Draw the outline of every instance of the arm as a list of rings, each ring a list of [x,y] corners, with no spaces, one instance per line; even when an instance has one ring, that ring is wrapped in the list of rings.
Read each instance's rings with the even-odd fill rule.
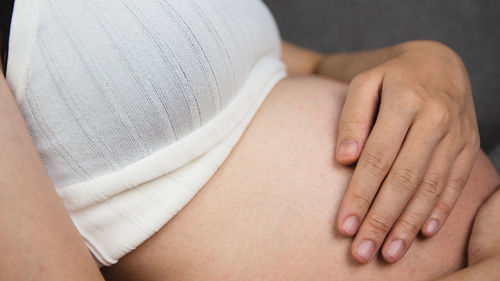
[[[2,74],[0,76],[0,211],[0,280],[103,280],[97,267],[54,189],[37,152],[11,92]]]
[[[290,75],[306,75],[317,74],[333,78],[340,81],[348,83],[359,74],[384,63],[399,56],[408,50],[417,48],[423,50],[433,48],[440,48],[452,52],[449,48],[440,43],[432,41],[410,41],[387,47],[373,50],[367,50],[344,53],[336,53],[327,55],[298,46],[286,41],[282,41],[282,59],[287,67],[288,71]]]
[[[282,59],[287,67],[288,71],[290,75],[304,75],[319,74],[330,77],[345,82],[349,82],[358,74],[364,71],[381,64],[391,58],[395,57],[400,47],[397,45],[381,49],[346,53],[340,53],[327,55],[304,48],[293,44],[286,41],[282,41]]]
[[[458,281],[475,280],[492,281],[497,280],[500,275],[500,217],[497,215],[500,214],[500,189],[497,190],[481,207],[476,216],[469,241],[468,254],[468,259],[469,267],[438,280],[439,281]]]
[[[292,76],[299,75],[310,75],[315,73],[319,64],[325,57],[325,55],[317,52],[312,51],[290,43],[282,40],[282,61],[286,64],[288,73]]]
[[[491,281],[495,281],[500,275],[500,258],[490,258],[485,260],[484,260],[477,264],[471,266],[447,276],[435,281],[468,281],[472,280]]]

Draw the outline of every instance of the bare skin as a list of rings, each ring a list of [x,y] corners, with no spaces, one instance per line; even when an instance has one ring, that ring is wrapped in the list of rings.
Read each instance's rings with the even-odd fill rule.
[[[346,165],[358,162],[348,189],[338,212],[337,226],[345,236],[355,236],[351,250],[355,259],[363,263],[369,263],[379,249],[388,263],[398,262],[410,247],[419,232],[428,237],[435,235],[443,224],[457,200],[471,172],[473,162],[479,150],[479,135],[468,74],[459,56],[441,43],[429,41],[411,41],[381,49],[341,54],[321,55],[284,42],[283,58],[296,74],[300,69],[349,82],[349,88],[338,126],[336,160]]]
[[[388,265],[380,258],[367,265],[358,264],[349,255],[351,240],[334,229],[336,214],[352,173],[352,168],[342,166],[334,161],[336,133],[330,129],[336,127],[347,88],[338,82],[312,77],[298,77],[283,81],[274,89],[229,157],[211,180],[181,212],[154,236],[114,266],[103,271],[108,280],[430,280],[458,270],[466,264],[465,255],[468,236],[474,215],[482,202],[492,193],[499,181],[497,174],[482,152],[475,163],[474,171],[457,206],[438,235],[428,240],[417,239],[407,255],[398,264]]]
[[[440,281],[465,281],[470,280],[493,281],[497,280],[500,275],[500,215],[500,186],[498,191],[493,194],[486,203],[482,205],[476,217],[468,247],[468,261],[469,267],[439,280]]]
[[[0,163],[0,252],[0,280],[89,280],[103,280],[95,263],[54,189],[36,149],[20,112],[3,76],[0,76],[0,153],[2,157]]]
[[[418,278],[422,274],[438,276],[455,270],[464,264],[462,258],[467,235],[467,226],[472,220],[472,214],[497,178],[483,154],[479,157],[473,175],[469,181],[470,188],[465,188],[466,198],[458,201],[459,211],[455,210],[451,217],[435,241],[449,256],[446,264],[432,263],[433,259],[426,259],[427,255],[439,256],[435,245],[418,241],[415,250],[410,249],[411,265],[404,268],[404,259],[400,266],[389,267],[379,260],[371,265],[361,268],[345,255],[351,240],[343,238],[331,228],[335,219],[333,210],[337,208],[352,171],[326,159],[326,155],[333,157],[335,135],[325,126],[335,126],[346,87],[331,81],[306,78],[281,83],[274,91],[259,114],[230,158],[195,200],[158,234],[112,269],[106,272],[118,276],[140,274],[136,280],[151,280],[184,271],[174,277],[202,279],[238,277],[259,278],[254,274],[262,274],[260,279],[277,280],[287,276],[297,279],[311,273],[302,279],[340,277],[344,274],[361,278],[381,274],[387,277],[408,277],[408,270],[425,269],[412,276]],[[0,280],[102,280],[96,266],[53,189],[5,81],[2,77],[0,83],[0,132],[4,132],[0,140],[2,190],[0,194],[0,238],[1,257]],[[270,141],[278,150],[260,150],[269,145],[268,136],[283,133]],[[277,178],[271,167],[282,173],[287,170],[286,176]],[[446,234],[455,238],[453,242],[438,238]],[[189,216],[196,218],[199,213],[205,213],[204,217],[189,222]],[[170,244],[162,234],[168,232],[168,239],[181,244]],[[330,115],[318,115],[321,108]],[[251,153],[256,149],[270,154]],[[130,267],[118,269],[129,262]],[[146,265],[136,268],[142,261]],[[261,163],[276,164],[270,167]],[[299,172],[290,176],[290,171]],[[318,93],[313,98],[311,92]]]

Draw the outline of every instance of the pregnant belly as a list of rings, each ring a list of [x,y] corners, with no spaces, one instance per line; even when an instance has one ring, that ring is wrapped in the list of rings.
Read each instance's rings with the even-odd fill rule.
[[[483,153],[479,157],[473,174],[457,206],[437,237],[426,240],[418,240],[400,263],[389,266],[379,259],[367,265],[361,265],[354,262],[349,253],[351,239],[341,236],[334,228],[337,210],[352,172],[352,168],[338,165],[333,159],[337,124],[347,86],[321,78],[303,77],[284,80],[277,85],[262,106],[242,138],[229,157],[209,182],[181,212],[153,237],[114,266],[103,271],[110,280],[425,280],[456,270],[464,265],[467,239],[473,217],[479,205],[494,188],[493,178],[496,174]]]

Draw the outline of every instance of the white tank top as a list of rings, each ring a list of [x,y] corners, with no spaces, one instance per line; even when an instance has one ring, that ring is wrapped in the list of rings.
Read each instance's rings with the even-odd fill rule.
[[[206,182],[225,158],[270,90],[286,74],[280,58],[280,36],[271,14],[261,0],[15,0],[7,72],[7,80],[14,94],[53,184],[94,255],[102,264],[111,264],[136,247],[166,223]],[[181,187],[171,187],[164,183],[154,195],[146,196],[162,208],[148,212],[148,202],[137,203],[130,191],[176,172]],[[195,162],[215,154],[206,166]],[[118,224],[124,216],[131,226]],[[169,214],[150,219],[162,210]],[[135,238],[116,238],[129,235]],[[138,209],[141,217],[136,219]]]

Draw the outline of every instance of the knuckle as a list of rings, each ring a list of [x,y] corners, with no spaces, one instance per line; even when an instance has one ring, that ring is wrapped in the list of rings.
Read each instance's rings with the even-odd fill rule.
[[[403,97],[402,102],[402,109],[403,109],[412,113],[416,113],[422,106],[423,102],[423,96],[421,90],[417,90],[416,88],[411,88],[413,89],[407,89],[403,92],[402,97]]]
[[[414,191],[416,177],[417,177],[416,173],[411,169],[407,168],[406,168],[395,171],[395,172],[389,179],[389,183],[392,188],[397,191],[404,194],[411,193]]]
[[[458,176],[451,176],[448,181],[447,188],[451,189],[454,192],[460,194],[462,191],[466,183],[466,179],[464,177]]]
[[[351,83],[362,83],[369,79],[372,76],[370,72],[369,71],[365,71],[358,74],[352,79]]]
[[[466,114],[467,114],[467,109],[468,109],[467,105],[466,100],[459,100],[457,104],[457,111],[458,115],[462,116]],[[450,97],[453,98],[456,102],[456,98],[455,97]]]
[[[427,173],[424,177],[421,183],[421,187],[424,195],[425,196],[431,199],[433,199],[439,197],[440,193],[441,181],[441,176],[437,173]]]
[[[368,194],[365,192],[359,190],[355,190],[357,191],[352,192],[351,196],[353,200],[358,207],[367,208],[371,205],[372,199],[372,197]]]
[[[348,132],[356,130],[364,126],[367,124],[367,120],[365,116],[359,113],[355,112],[351,112],[342,117],[342,123],[341,121],[338,128],[342,131],[348,131]]]
[[[377,235],[385,236],[385,235],[390,229],[392,225],[387,221],[386,217],[379,213],[375,212],[373,214],[369,215],[367,219],[366,220],[367,226],[369,227],[369,231]]]
[[[477,132],[473,132],[475,133],[471,134],[471,139],[470,144],[473,150],[475,151],[479,151],[480,147],[480,137],[478,133]]]
[[[464,138],[463,135],[462,129],[462,125],[458,124],[453,128],[452,128],[446,137],[448,138],[448,145],[452,145],[458,149],[464,148],[468,139]]]
[[[480,136],[476,120],[467,119],[462,122],[457,122],[455,129],[457,136],[461,137],[462,142],[463,146],[466,146],[471,149],[475,150],[479,150],[480,146]],[[466,136],[465,138],[462,136]]]
[[[365,169],[369,172],[376,177],[381,177],[385,175],[387,170],[389,167],[389,162],[385,155],[378,150],[373,151],[368,151],[361,157],[360,162],[361,167]]]
[[[447,217],[451,212],[453,208],[454,207],[450,204],[444,201],[441,201],[436,205],[436,209],[438,213],[440,213],[443,217]]]
[[[429,108],[430,115],[430,119],[432,123],[435,127],[440,128],[446,127],[449,125],[451,118],[451,113],[448,108],[444,105],[436,102],[436,103],[430,105]]]
[[[369,82],[371,78],[371,76],[369,72],[362,72],[353,77],[349,86],[350,89],[354,89],[354,88],[358,89],[362,89],[366,88],[367,81],[368,82]]]
[[[405,215],[399,222],[399,227],[398,229],[407,235],[411,237],[415,236],[420,230],[421,228],[419,221],[416,217],[408,215]]]

